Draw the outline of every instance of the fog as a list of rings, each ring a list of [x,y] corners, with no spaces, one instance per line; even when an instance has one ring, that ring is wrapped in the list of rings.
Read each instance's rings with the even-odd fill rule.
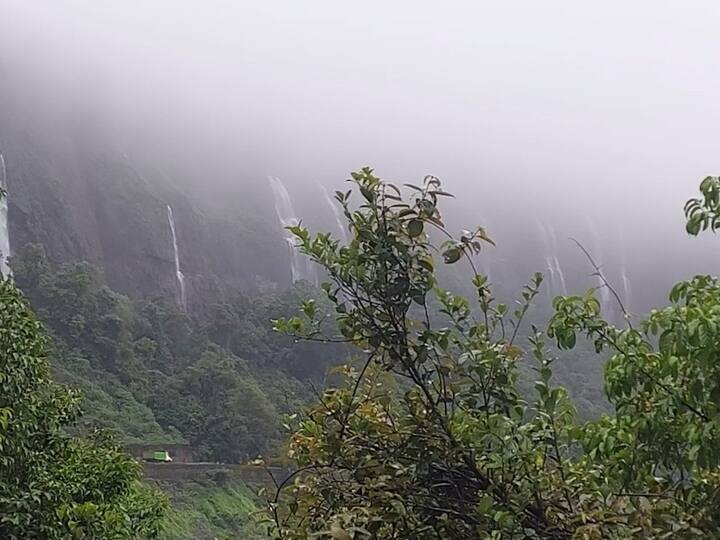
[[[457,198],[447,205],[453,228],[483,223],[498,241],[493,260],[515,260],[518,275],[544,269],[542,259],[518,259],[518,252],[543,251],[539,222],[553,228],[563,265],[586,269],[582,256],[567,238],[576,237],[610,266],[626,261],[639,295],[650,280],[664,290],[675,280],[699,272],[715,273],[720,265],[720,239],[693,239],[685,235],[682,207],[704,176],[718,173],[720,111],[720,5],[713,1],[561,2],[290,1],[94,0],[0,0],[0,83],[36,114],[53,115],[55,128],[89,129],[137,159],[157,160],[178,182],[202,197],[235,204],[224,195],[246,189],[268,193],[267,175],[283,178],[300,208],[327,207],[314,182],[339,190],[350,171],[369,164],[382,176],[398,182],[416,182],[427,174],[437,175]],[[182,162],[183,175],[171,172]]]

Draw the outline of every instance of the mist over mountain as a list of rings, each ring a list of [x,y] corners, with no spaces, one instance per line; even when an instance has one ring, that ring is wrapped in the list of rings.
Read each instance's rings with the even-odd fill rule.
[[[426,174],[437,175],[458,199],[447,202],[455,231],[482,223],[499,243],[484,263],[494,280],[512,289],[535,269],[548,274],[555,293],[583,290],[594,283],[585,259],[569,238],[577,238],[594,254],[619,290],[624,276],[632,285],[634,310],[648,310],[673,281],[720,263],[719,256],[706,242],[684,237],[681,207],[684,198],[715,163],[717,106],[716,39],[710,25],[718,8],[710,1],[687,8],[672,4],[608,4],[590,9],[561,3],[496,6],[470,3],[442,12],[426,2],[366,3],[349,11],[327,1],[300,7],[286,1],[250,5],[219,1],[200,9],[191,2],[26,2],[3,0],[0,39],[0,148],[7,159],[12,245],[42,240],[56,259],[87,257],[102,262],[112,282],[129,292],[172,288],[172,260],[164,220],[165,204],[175,205],[183,264],[199,289],[223,288],[212,280],[255,288],[261,277],[279,285],[290,283],[290,262],[267,176],[281,177],[304,224],[337,233],[334,215],[318,182],[333,194],[351,170],[370,164],[387,179],[417,183]]]

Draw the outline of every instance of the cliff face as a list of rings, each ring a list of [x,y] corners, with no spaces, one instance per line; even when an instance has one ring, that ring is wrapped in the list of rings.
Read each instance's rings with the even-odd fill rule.
[[[173,248],[166,207],[171,204],[175,217],[181,268],[188,284],[188,299],[191,307],[211,301],[233,290],[288,285],[290,280],[287,246],[272,213],[272,202],[268,191],[267,207],[249,215],[243,211],[243,201],[238,201],[237,213],[207,209],[173,185],[169,179],[140,170],[123,153],[98,151],[76,141],[55,141],[18,131],[9,133],[0,127],[0,150],[7,160],[11,249],[15,250],[28,243],[43,243],[53,261],[87,260],[103,268],[110,287],[135,297],[157,294],[173,296],[176,290]]]

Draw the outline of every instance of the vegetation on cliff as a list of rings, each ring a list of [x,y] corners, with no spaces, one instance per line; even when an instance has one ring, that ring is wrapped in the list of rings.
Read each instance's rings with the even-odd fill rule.
[[[281,438],[281,415],[298,410],[311,394],[306,379],[321,377],[328,360],[317,358],[317,346],[294,347],[291,339],[272,336],[270,319],[291,311],[300,296],[309,292],[302,288],[284,293],[268,293],[255,299],[239,294],[227,301],[208,306],[207,314],[192,318],[160,297],[134,302],[104,285],[100,270],[85,262],[69,263],[53,269],[41,245],[28,244],[12,258],[16,281],[52,334],[52,366],[59,380],[83,391],[85,416],[78,425],[81,429],[112,428],[126,442],[186,442],[192,445],[197,460],[237,462],[274,451]]]

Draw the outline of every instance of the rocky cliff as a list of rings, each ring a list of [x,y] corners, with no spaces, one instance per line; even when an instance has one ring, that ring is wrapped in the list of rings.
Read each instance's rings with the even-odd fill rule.
[[[188,284],[188,298],[191,308],[237,289],[247,290],[288,285],[290,280],[288,249],[273,213],[271,194],[267,191],[265,207],[246,212],[247,201],[226,201],[224,212],[208,208],[173,184],[171,179],[151,170],[144,170],[123,153],[98,150],[71,138],[57,140],[20,130],[7,130],[0,127],[0,149],[7,161],[11,250],[29,243],[43,243],[54,262],[85,259],[101,267],[111,287],[135,297],[157,294],[173,295],[176,287],[172,242],[167,216],[167,205],[171,205],[175,215],[181,266]]]

